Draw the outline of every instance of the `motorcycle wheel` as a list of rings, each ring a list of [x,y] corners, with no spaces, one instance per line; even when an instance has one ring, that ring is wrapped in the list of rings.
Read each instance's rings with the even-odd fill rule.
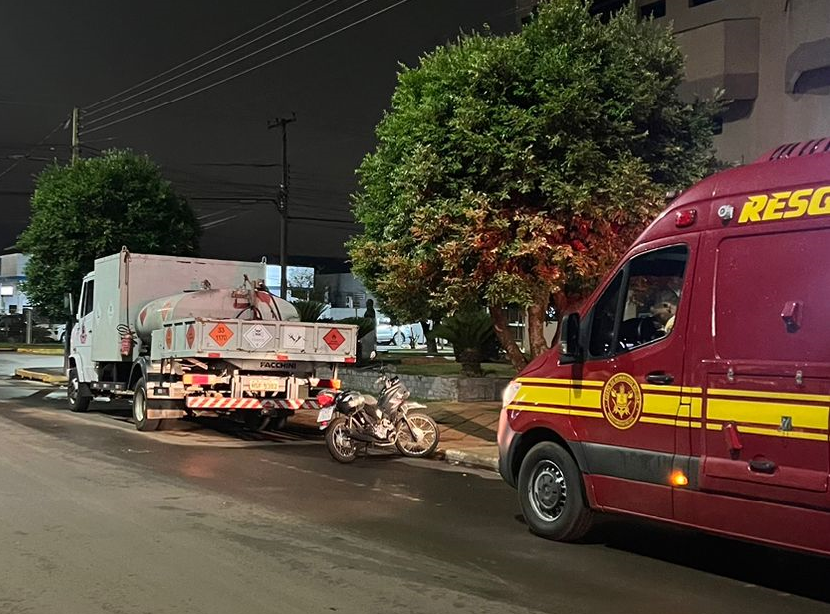
[[[410,413],[407,417],[413,428],[421,433],[420,441],[415,435],[405,421],[401,420],[398,425],[395,445],[402,455],[409,457],[425,457],[431,455],[437,447],[439,442],[439,431],[437,425],[433,419],[425,414],[419,413]]]
[[[327,447],[332,457],[337,461],[341,463],[350,463],[354,461],[357,453],[357,449],[355,444],[348,434],[348,418],[341,416],[332,421],[327,428],[325,435],[325,439]]]

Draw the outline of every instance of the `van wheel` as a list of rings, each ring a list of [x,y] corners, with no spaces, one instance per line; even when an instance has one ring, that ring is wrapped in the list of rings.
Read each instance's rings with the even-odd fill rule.
[[[588,507],[580,470],[571,455],[560,445],[550,442],[542,442],[533,447],[524,459],[519,473],[518,486],[519,501],[526,521],[532,532],[545,538],[562,541],[574,541],[584,536],[591,527],[594,513]]]
[[[136,429],[143,432],[153,431],[157,430],[160,424],[161,420],[157,419],[151,420],[147,418],[147,396],[145,380],[143,378],[138,380],[135,386],[132,406],[133,418]]]
[[[70,369],[69,374],[67,388],[67,397],[69,405],[71,411],[79,413],[86,412],[93,397],[90,392],[88,385],[79,381],[79,377],[76,369]]]

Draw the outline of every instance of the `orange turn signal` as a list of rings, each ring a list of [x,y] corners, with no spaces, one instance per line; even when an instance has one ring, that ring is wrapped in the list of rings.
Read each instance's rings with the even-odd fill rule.
[[[670,482],[672,486],[679,487],[683,487],[688,485],[688,479],[683,472],[678,470],[672,473],[670,477]]]

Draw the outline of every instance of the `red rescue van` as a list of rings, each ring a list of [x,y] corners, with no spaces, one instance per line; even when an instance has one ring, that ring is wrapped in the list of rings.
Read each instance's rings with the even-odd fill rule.
[[[517,489],[525,519],[533,532],[552,539],[573,540],[587,532],[595,512],[625,513],[780,546],[830,555],[830,442],[828,435],[830,404],[830,138],[782,146],[753,163],[706,178],[674,201],[644,232],[578,312],[565,317],[558,345],[532,362],[506,389],[498,434],[501,476]]]

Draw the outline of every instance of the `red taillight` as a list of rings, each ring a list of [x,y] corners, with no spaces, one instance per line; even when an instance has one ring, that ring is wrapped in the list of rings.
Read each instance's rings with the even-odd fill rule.
[[[220,358],[222,354],[218,353],[208,353],[208,358]]]
[[[280,361],[287,361],[289,360],[289,356],[285,354],[277,354],[277,360]]]
[[[328,388],[336,390],[341,390],[341,380],[337,379],[322,379],[318,381],[318,386],[322,388]]]
[[[352,363],[356,363],[356,358],[354,357],[346,357],[344,362],[347,363],[351,364]]]
[[[335,399],[334,395],[329,392],[324,392],[319,393],[316,398],[318,403],[321,407],[327,407],[333,404]]]
[[[681,228],[685,228],[693,225],[696,219],[696,209],[688,209],[686,210],[678,211],[676,214],[676,227]]]

